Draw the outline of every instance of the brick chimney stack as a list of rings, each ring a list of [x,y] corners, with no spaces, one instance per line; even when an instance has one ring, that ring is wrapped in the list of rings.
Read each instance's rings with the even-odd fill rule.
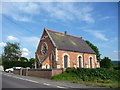
[[[67,31],[65,31],[64,34],[67,35]]]

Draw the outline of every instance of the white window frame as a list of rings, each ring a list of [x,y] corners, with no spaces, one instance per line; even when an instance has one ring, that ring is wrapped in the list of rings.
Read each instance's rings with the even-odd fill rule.
[[[94,68],[93,63],[93,56],[89,56],[88,60],[89,58],[88,63],[89,61],[89,69],[90,67],[90,58],[92,58],[92,68]]]
[[[81,63],[82,61],[81,66],[82,69],[84,64],[83,61],[83,56],[82,55],[78,55],[77,58],[77,64],[78,66],[77,67],[79,68],[79,57],[81,57]]]
[[[67,64],[69,65],[66,66],[70,67],[70,55],[67,53],[63,53],[62,58],[62,62],[63,68],[65,68],[64,65],[64,56],[67,55],[68,56],[68,60]]]

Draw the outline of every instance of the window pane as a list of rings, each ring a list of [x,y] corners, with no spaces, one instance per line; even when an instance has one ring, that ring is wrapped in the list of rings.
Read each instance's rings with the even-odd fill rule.
[[[66,54],[64,57],[64,68],[67,68],[68,66],[68,56]]]

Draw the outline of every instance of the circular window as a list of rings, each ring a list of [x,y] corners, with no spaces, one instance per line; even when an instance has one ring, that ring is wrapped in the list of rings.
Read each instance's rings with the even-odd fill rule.
[[[43,43],[41,50],[42,55],[46,55],[48,48],[47,49],[47,44],[45,43]]]

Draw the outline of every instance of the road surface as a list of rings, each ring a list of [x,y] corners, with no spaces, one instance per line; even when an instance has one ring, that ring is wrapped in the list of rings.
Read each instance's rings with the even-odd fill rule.
[[[13,76],[8,74],[2,74],[2,88],[58,88],[62,90],[62,88],[63,88],[65,87],[56,86],[45,83],[40,82],[42,83],[40,83],[36,81],[31,80],[18,77]]]

